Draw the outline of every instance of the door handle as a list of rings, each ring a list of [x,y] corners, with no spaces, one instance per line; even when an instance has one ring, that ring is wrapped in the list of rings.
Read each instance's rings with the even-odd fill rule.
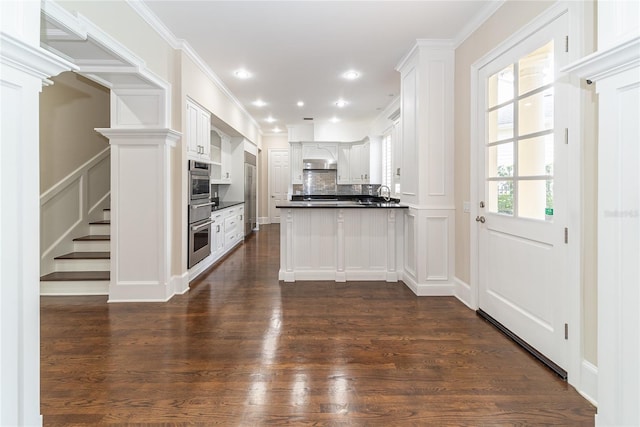
[[[485,223],[486,221],[485,217],[483,216],[477,216],[475,220],[477,221],[475,222]]]

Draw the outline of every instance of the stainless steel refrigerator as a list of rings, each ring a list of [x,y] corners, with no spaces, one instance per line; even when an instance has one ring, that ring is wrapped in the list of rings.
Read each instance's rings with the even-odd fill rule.
[[[257,225],[257,191],[256,193],[257,181],[256,156],[245,151],[245,178],[244,182],[245,186],[244,192],[245,212],[245,236],[250,235]]]

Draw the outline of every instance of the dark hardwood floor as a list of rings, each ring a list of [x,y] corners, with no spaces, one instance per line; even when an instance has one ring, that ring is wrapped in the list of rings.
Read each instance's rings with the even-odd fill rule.
[[[401,283],[363,282],[310,282],[284,283],[277,280],[279,261],[279,227],[265,226],[225,260],[193,285],[190,291],[165,303],[106,304],[106,297],[42,297],[41,302],[41,403],[45,426],[68,425],[212,425],[235,426],[286,425],[379,426],[472,426],[535,425],[592,426],[595,410],[575,390],[453,297],[417,297]]]

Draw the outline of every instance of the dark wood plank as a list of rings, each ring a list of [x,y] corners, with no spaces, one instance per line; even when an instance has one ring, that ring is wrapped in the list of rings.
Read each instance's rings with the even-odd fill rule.
[[[110,240],[110,235],[86,235],[88,236],[83,236],[78,238],[72,239],[75,241],[105,241]]]
[[[60,256],[54,258],[56,259],[75,260],[82,259],[110,259],[110,252],[73,252]]]
[[[41,277],[40,281],[85,281],[106,280],[110,280],[110,271],[69,271],[67,272],[56,272],[50,273]]]
[[[279,283],[279,226],[267,225],[202,278],[193,283],[190,291],[165,303],[137,303],[107,304],[106,297],[42,297],[41,402],[44,425],[116,425],[140,423],[174,425],[292,425],[379,426],[402,425],[428,426],[529,425],[593,426],[595,409],[571,387],[453,297],[417,297],[402,284],[378,282],[311,282]]]

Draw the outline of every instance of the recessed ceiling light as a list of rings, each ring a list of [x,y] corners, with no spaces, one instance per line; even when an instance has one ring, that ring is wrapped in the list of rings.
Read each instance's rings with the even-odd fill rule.
[[[267,105],[267,103],[260,99],[256,99],[252,104],[257,107],[263,107]]]
[[[268,117],[264,120],[269,123],[272,123],[276,121],[276,119],[271,116]]]
[[[237,78],[243,79],[247,79],[251,77],[252,75],[250,72],[245,69],[239,69],[234,73]]]
[[[350,70],[343,73],[343,77],[346,79],[350,80],[354,80],[360,77],[360,73],[354,70]]]
[[[339,99],[335,104],[337,107],[342,108],[348,104],[348,102],[342,99]]]
[[[274,127],[272,130],[273,132],[278,133],[282,131],[279,127]]]
[[[298,101],[297,104],[298,107],[302,107],[304,106],[304,102],[302,101]]]
[[[341,120],[339,118],[335,117],[334,117],[329,120],[333,123],[337,123]]]

